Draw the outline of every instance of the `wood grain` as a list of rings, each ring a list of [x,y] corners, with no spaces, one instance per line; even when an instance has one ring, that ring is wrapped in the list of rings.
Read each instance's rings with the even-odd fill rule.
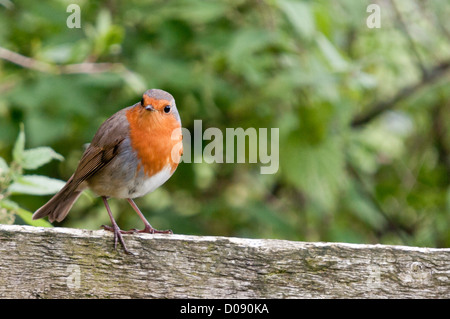
[[[450,249],[439,249],[397,246],[310,242],[297,242],[282,240],[233,238],[204,236],[132,234],[124,236],[127,246],[135,255],[127,255],[121,250],[114,251],[112,234],[101,230],[97,231],[62,228],[46,228],[12,225],[0,225],[0,298],[7,298],[450,298]]]

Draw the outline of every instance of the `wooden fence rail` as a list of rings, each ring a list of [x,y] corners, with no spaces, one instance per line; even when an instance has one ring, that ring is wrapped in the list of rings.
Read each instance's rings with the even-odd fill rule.
[[[101,230],[96,231],[64,228],[43,228],[13,225],[0,225],[0,298],[450,298],[450,249],[441,249],[395,246],[313,242],[297,242],[282,240],[187,236],[183,235],[155,235],[143,234],[123,235],[128,247],[135,255],[126,255],[122,249],[114,250],[112,234]]]

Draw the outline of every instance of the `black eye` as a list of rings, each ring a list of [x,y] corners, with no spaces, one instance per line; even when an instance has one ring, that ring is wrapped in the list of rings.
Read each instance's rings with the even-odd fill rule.
[[[170,112],[171,111],[171,107],[168,105],[163,108],[165,109],[163,109],[166,114]]]
[[[141,102],[141,106],[144,106],[144,98],[142,98],[140,104]]]

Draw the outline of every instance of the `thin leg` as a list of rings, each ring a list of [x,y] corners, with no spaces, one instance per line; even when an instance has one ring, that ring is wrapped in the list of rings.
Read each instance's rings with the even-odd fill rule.
[[[113,216],[106,198],[107,197],[101,196],[109,216],[112,224],[112,226],[110,226],[102,225],[103,228],[108,231],[112,231],[114,234],[114,248],[117,249],[117,243],[119,240],[123,247],[125,252],[130,255],[130,251],[128,250],[122,237],[121,231],[116,222]]]
[[[172,230],[158,230],[154,229],[146,219],[140,210],[131,198],[128,198],[127,200],[136,212],[140,218],[144,223],[145,224],[145,228],[142,230],[136,230],[136,232],[143,233],[148,233],[152,234],[156,233],[169,234],[173,234]]]

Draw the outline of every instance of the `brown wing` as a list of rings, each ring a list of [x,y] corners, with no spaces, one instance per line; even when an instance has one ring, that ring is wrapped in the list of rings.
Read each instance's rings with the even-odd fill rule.
[[[77,189],[80,184],[105,166],[116,156],[123,139],[121,140],[115,140],[110,145],[106,145],[102,147],[93,146],[89,146],[85,152],[80,162],[76,171],[61,190],[48,202],[33,214],[33,219],[38,219],[48,215],[51,222],[55,220],[62,221],[66,216],[74,203],[81,193],[81,191]]]
[[[68,213],[75,201],[80,195],[82,190],[77,189],[79,185],[110,163],[121,150],[120,145],[127,137],[129,133],[129,127],[126,115],[128,108],[118,112],[104,122],[97,132],[92,141],[84,153],[75,172],[67,182],[65,186],[44,205],[33,214],[33,219],[38,219],[48,215],[51,222],[55,220],[62,221]]]
[[[104,167],[117,155],[120,150],[119,146],[129,134],[129,125],[125,114],[128,109],[127,108],[116,113],[103,123],[98,130],[89,146],[84,153],[72,178],[75,187],[92,176]]]
[[[84,181],[92,176],[97,172],[107,165],[118,153],[119,147],[123,140],[117,140],[114,144],[108,145],[101,147],[91,146],[87,149],[79,163],[78,167],[73,177],[73,181],[77,186]]]

